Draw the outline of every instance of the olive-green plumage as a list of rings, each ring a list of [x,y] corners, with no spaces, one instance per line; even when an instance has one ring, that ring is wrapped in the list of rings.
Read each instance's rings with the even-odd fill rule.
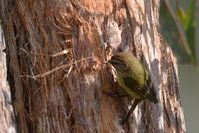
[[[138,59],[130,53],[128,52],[120,52],[122,53],[118,53],[111,58],[108,62],[115,68],[117,77],[117,81],[122,88],[133,98],[135,98],[133,109],[131,109],[131,113],[132,112],[137,104],[141,101],[145,99],[147,99],[152,102],[155,103],[159,102],[158,101],[156,97],[155,93],[151,93],[150,89],[152,89],[152,85],[149,73],[148,72],[148,71],[142,63],[140,63]],[[128,116],[129,118],[130,114],[128,114]],[[126,120],[122,122],[123,124]],[[127,119],[129,119],[128,118],[124,118]]]

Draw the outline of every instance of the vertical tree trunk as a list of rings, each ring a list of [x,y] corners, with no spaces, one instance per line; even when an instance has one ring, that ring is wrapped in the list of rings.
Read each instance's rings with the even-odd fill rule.
[[[110,132],[151,132],[155,133],[170,132],[185,132],[185,126],[182,107],[180,102],[177,66],[177,62],[169,47],[165,45],[158,30],[159,26],[159,0],[151,1],[147,0],[143,1],[131,0],[100,0],[96,1],[84,0],[61,0],[57,1],[53,0],[1,0],[0,5],[0,10],[6,42],[9,79],[12,95],[13,104],[19,131],[23,133],[29,132],[38,133],[47,132],[66,133],[64,132],[90,133],[99,132],[103,133]],[[150,68],[150,73],[158,95],[159,103],[155,105],[147,101],[142,102],[136,109],[127,124],[123,125],[119,125],[119,120],[127,110],[131,100],[128,98],[114,98],[107,95],[107,92],[116,92],[120,89],[113,80],[110,68],[104,63],[109,57],[119,51],[130,51],[146,64]]]
[[[13,108],[11,102],[11,95],[9,86],[7,80],[7,75],[6,60],[6,56],[4,51],[2,50],[5,50],[5,42],[1,25],[0,26],[0,133],[14,133],[16,130],[14,115]]]

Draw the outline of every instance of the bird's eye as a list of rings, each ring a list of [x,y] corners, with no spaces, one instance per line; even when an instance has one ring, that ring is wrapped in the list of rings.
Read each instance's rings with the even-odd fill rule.
[[[125,64],[125,63],[119,60],[114,60],[114,65],[122,69],[124,69],[126,65]]]
[[[121,64],[121,61],[119,60],[114,56],[113,56],[110,61],[111,61],[112,64],[117,64],[115,65],[120,64]]]
[[[117,59],[114,55],[113,57],[112,55],[111,60],[116,60]]]
[[[112,56],[111,60],[108,62],[110,63],[115,67],[120,69],[124,69],[126,65],[125,65],[124,61],[123,61],[117,56]]]

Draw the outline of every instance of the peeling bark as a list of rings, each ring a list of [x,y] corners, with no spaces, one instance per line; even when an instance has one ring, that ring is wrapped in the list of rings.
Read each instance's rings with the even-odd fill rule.
[[[14,114],[13,108],[12,105],[11,94],[9,86],[7,80],[7,76],[6,59],[6,55],[4,51],[5,49],[5,42],[3,34],[1,24],[0,26],[0,133],[15,133],[16,129]]]
[[[185,132],[185,126],[183,112],[181,105],[179,93],[179,85],[176,60],[170,48],[164,42],[159,32],[159,0],[152,1],[122,0],[113,1],[111,0],[100,0],[96,1],[82,0],[60,1],[50,0],[19,0],[2,0],[0,3],[0,19],[2,19],[6,43],[8,68],[8,77],[11,88],[13,104],[19,131],[23,133],[30,132],[36,133],[51,132],[61,133],[66,132],[84,133],[107,132],[150,132],[154,133],[173,132]],[[120,93],[119,88],[113,80],[111,73],[111,69],[104,63],[109,57],[119,51],[130,51],[149,68],[150,72],[156,91],[158,95],[159,103],[155,105],[147,101],[142,102],[136,109],[132,115],[128,123],[123,126],[119,124],[119,119],[125,114],[131,102],[131,98],[117,98],[111,97],[106,93]]]

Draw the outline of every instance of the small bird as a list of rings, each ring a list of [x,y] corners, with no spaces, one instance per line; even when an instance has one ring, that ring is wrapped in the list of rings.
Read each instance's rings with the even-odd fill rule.
[[[124,124],[128,119],[135,108],[141,101],[146,99],[154,103],[157,103],[158,101],[155,93],[153,89],[153,87],[150,76],[148,71],[142,63],[140,63],[138,59],[133,55],[129,52],[120,52],[113,56],[112,57],[108,62],[113,66],[116,71],[116,76],[117,76],[116,80],[121,87],[134,99],[133,105],[131,107],[129,111],[123,118],[121,121],[121,124]]]

